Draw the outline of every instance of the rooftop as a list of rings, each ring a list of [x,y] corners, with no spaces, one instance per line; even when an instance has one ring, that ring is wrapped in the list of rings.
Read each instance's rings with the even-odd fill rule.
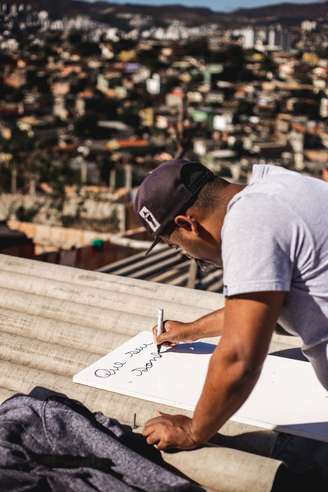
[[[197,289],[218,292],[222,291],[222,271],[215,266],[211,266],[202,273],[194,263],[184,256],[178,251],[167,246],[161,246],[154,249],[149,255],[145,256],[144,252],[135,254],[124,259],[110,264],[99,269],[101,272],[139,279],[146,280],[184,287],[192,287]]]
[[[223,306],[223,296],[217,293],[205,292],[99,272],[93,272],[0,255],[0,402],[17,392],[27,393],[37,384],[65,393],[72,398],[78,399],[94,411],[98,410],[127,424],[132,425],[134,411],[137,415],[137,423],[140,427],[159,410],[176,413],[176,409],[79,385],[72,382],[73,375],[142,330],[149,330],[155,322],[158,305],[164,307],[167,317],[184,321],[189,321]],[[163,453],[164,459],[209,490],[224,492],[252,490],[263,492],[269,492],[281,469],[281,461],[271,458],[271,453],[277,438],[277,433],[229,421],[223,428],[218,447],[207,447],[189,452]],[[281,350],[301,345],[298,338],[275,334],[270,350]]]

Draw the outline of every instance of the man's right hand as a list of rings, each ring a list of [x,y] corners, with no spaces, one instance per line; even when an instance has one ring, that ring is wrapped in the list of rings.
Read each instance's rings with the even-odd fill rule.
[[[195,332],[196,331],[193,323],[187,323],[169,320],[164,322],[164,331],[161,335],[157,336],[157,326],[154,326],[152,330],[154,335],[154,338],[157,344],[167,346],[173,346],[180,342],[192,342],[198,339]]]

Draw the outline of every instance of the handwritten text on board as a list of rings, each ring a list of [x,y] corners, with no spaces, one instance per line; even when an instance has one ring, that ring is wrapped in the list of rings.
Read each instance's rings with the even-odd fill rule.
[[[96,377],[103,378],[107,378],[111,376],[115,376],[120,369],[127,363],[127,359],[120,361],[115,361],[110,368],[102,368],[96,369],[94,373]],[[155,352],[150,352],[151,357],[144,366],[131,369],[130,372],[137,376],[141,376],[152,368],[154,363],[163,356]],[[153,345],[153,343],[145,343],[124,353],[125,356],[128,356],[129,359],[141,353],[145,349],[149,346]]]

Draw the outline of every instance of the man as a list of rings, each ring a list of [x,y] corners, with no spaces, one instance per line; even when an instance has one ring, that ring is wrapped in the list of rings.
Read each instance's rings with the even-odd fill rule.
[[[225,302],[225,307],[191,323],[165,322],[165,332],[156,339],[159,344],[196,340],[203,337],[222,335],[220,343],[212,355],[205,383],[192,419],[182,415],[162,415],[147,421],[144,430],[147,441],[161,449],[171,447],[183,449],[191,449],[207,441],[245,402],[257,382],[277,320],[288,331],[301,337],[303,342],[303,352],[310,361],[322,385],[328,388],[328,184],[275,166],[255,165],[249,185],[232,184],[215,176],[200,163],[174,159],[164,163],[147,176],[139,188],[135,202],[135,210],[154,237],[154,244],[161,240],[173,247],[181,248],[185,254],[202,262],[220,264],[222,260]]]

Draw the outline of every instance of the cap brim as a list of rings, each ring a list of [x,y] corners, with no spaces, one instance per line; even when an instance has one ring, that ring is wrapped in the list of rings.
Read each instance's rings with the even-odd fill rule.
[[[159,243],[160,239],[160,238],[158,235],[154,240],[150,247],[148,249],[145,253],[145,256],[149,254],[155,246]]]

